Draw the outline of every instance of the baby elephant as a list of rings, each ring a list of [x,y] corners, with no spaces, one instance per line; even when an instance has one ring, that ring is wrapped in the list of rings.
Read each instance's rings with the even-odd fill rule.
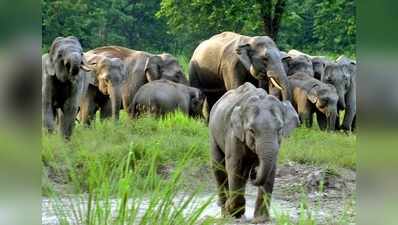
[[[157,116],[162,116],[172,111],[180,110],[190,116],[201,116],[204,99],[205,97],[199,89],[182,84],[163,79],[152,81],[144,85],[139,89],[134,98],[133,103],[128,110],[130,117],[137,117],[141,113],[148,112]]]
[[[299,115],[301,122],[305,123],[306,127],[312,127],[313,113],[315,112],[317,116],[318,123],[321,130],[329,129],[327,130],[335,130],[335,126],[337,115],[337,108],[338,96],[335,87],[329,84],[324,83],[308,75],[300,73],[297,73],[289,77],[290,87],[291,85],[293,96],[293,104],[297,111]]]
[[[287,136],[299,123],[298,116],[290,102],[286,101],[281,102],[276,97],[267,94],[264,89],[257,88],[248,82],[239,87],[231,90],[224,94],[216,103],[211,110],[209,119],[210,137],[212,156],[212,166],[218,186],[219,205],[223,215],[231,215],[239,218],[245,213],[245,200],[244,196],[246,181],[250,178],[253,185],[258,186],[258,194],[252,223],[262,223],[269,220],[269,207],[274,181],[278,153],[282,137]]]

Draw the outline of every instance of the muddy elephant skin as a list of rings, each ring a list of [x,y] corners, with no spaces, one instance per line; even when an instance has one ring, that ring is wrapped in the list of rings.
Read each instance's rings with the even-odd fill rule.
[[[305,124],[307,128],[308,127],[312,127],[313,114],[316,113],[317,121],[319,126],[321,130],[327,129],[331,131],[335,130],[335,125],[337,117],[337,104],[338,98],[337,93],[335,87],[329,84],[326,84],[306,74],[297,73],[289,77],[289,80],[293,95],[293,105],[297,111],[299,115],[301,122]]]
[[[282,96],[284,100],[290,100],[291,94],[289,91],[287,77],[282,64],[280,51],[272,39],[267,36],[262,36],[250,37],[230,32],[224,32],[214,36],[203,42],[196,48],[190,61],[189,72],[190,85],[200,89],[206,96],[207,112],[209,112],[216,101],[227,91],[238,87],[246,82],[249,82],[257,86],[267,89],[271,84],[282,90]]]
[[[118,58],[110,58],[100,55],[93,54],[90,51],[85,54],[85,56],[92,70],[89,74],[88,80],[88,89],[86,93],[83,97],[80,106],[79,118],[82,123],[89,125],[91,120],[95,118],[96,111],[100,109],[100,115],[101,119],[112,117],[116,122],[119,118],[119,112],[121,108],[122,100],[122,86],[126,79],[126,71],[123,62]]]
[[[118,58],[122,60],[125,67],[126,68],[127,78],[126,82],[122,85],[122,102],[124,110],[131,111],[129,108],[138,89],[145,84],[151,81],[162,79],[170,80],[177,83],[188,84],[188,81],[185,76],[181,67],[175,57],[166,53],[155,55],[147,52],[134,50],[118,46],[106,46],[91,50],[92,53],[105,56],[111,58]]]

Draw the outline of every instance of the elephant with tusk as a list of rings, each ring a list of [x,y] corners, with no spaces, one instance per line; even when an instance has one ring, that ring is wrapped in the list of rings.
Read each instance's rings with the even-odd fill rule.
[[[288,135],[299,123],[298,115],[289,101],[280,101],[275,97],[266,93],[265,89],[257,88],[248,82],[225,93],[215,104],[211,110],[209,121],[212,162],[212,168],[217,182],[219,202],[223,215],[231,215],[239,218],[245,211],[245,200],[244,196],[246,180],[250,179],[253,185],[258,186],[258,192],[254,215],[253,223],[262,223],[269,220],[269,207],[274,181],[278,153],[282,138]]]
[[[260,36],[250,37],[231,32],[224,32],[214,36],[203,42],[196,48],[190,61],[189,70],[190,85],[199,89],[205,94],[207,106],[206,112],[209,113],[212,107],[219,98],[227,91],[238,87],[246,82],[248,82],[268,90],[268,86],[273,86],[281,89],[283,100],[291,100],[291,95],[288,80],[282,62],[282,57],[280,51],[272,39],[267,36]]]

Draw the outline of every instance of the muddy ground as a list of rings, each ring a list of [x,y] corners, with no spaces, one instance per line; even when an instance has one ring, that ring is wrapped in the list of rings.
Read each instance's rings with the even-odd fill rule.
[[[355,206],[356,172],[348,169],[327,169],[315,166],[303,165],[295,163],[287,163],[278,167],[271,204],[271,216],[273,221],[283,215],[288,217],[293,221],[299,221],[301,216],[309,216],[319,224],[337,225],[338,224],[355,224]],[[245,218],[240,220],[234,220],[229,224],[243,224],[248,225],[250,220],[253,216],[254,206],[257,191],[255,187],[249,185],[246,189],[246,209]],[[193,176],[202,180],[200,182],[210,183],[207,191],[198,197],[198,202],[205,201],[215,192],[214,181],[208,168],[202,168],[201,171],[202,176]],[[43,209],[42,214],[43,224],[58,224],[56,217],[52,211],[52,205],[49,199],[43,197],[42,206]],[[220,210],[215,201],[207,208],[203,215],[203,220],[207,217],[220,218]],[[145,211],[145,203],[142,207],[142,211]],[[266,224],[276,224],[274,221]],[[168,168],[163,169],[168,170]]]

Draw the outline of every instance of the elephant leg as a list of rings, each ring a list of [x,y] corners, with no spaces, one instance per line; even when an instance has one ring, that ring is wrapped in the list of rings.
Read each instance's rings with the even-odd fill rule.
[[[226,169],[228,177],[229,194],[225,207],[228,214],[233,216],[239,219],[245,212],[245,200],[244,196],[245,192],[246,178],[244,175],[244,169],[242,163],[243,163],[242,156],[242,148],[246,148],[241,144],[239,144],[237,140],[234,139],[226,142]]]
[[[52,133],[54,132],[56,115],[56,110],[50,105],[46,105],[42,112],[43,114],[42,118],[43,120],[43,127],[48,131],[46,132]]]
[[[211,143],[212,153],[213,159],[211,163],[211,166],[214,173],[217,185],[218,193],[218,204],[221,208],[221,212],[224,217],[226,214],[225,208],[225,204],[227,200],[228,186],[228,179],[225,166],[225,156],[223,152],[221,150],[216,144],[214,140],[212,138]]]
[[[265,182],[264,186],[258,187],[258,192],[255,206],[254,217],[252,223],[263,223],[269,220],[270,215],[269,212],[270,208],[270,204],[272,196],[273,189],[275,176],[276,167],[274,164],[274,166],[266,182]]]
[[[356,114],[353,119],[352,124],[351,130],[353,133],[356,129]]]
[[[103,103],[100,108],[100,119],[102,120],[112,117],[112,108],[111,99],[109,98],[107,99],[103,102]]]
[[[321,113],[323,112],[317,111],[316,112],[317,122],[319,126],[320,130],[325,130],[327,127],[327,119],[325,115],[326,114]]]
[[[307,99],[302,96],[302,99],[298,102],[297,107],[299,118],[301,123],[306,125],[305,126],[308,128],[312,127],[312,115],[313,117],[312,109],[312,105],[308,103]]]
[[[348,108],[347,108],[345,112],[345,113],[341,128],[342,129],[347,132],[352,131],[352,126],[354,122],[355,114],[352,109]]]
[[[310,112],[306,111],[302,112],[299,112],[299,116],[301,123],[304,123],[307,128],[310,128],[312,125],[312,120],[311,118],[312,114]]]
[[[75,124],[75,120],[77,113],[77,107],[71,104],[67,101],[64,106],[62,110],[63,111],[57,114],[61,115],[59,117],[60,130],[62,134],[65,139],[69,140],[72,133],[73,128]]]
[[[218,99],[222,97],[222,95],[226,92],[217,92],[219,91],[212,93],[206,93],[206,99],[205,106],[204,106],[208,116],[210,115],[211,108],[212,108],[214,104],[218,101]]]
[[[336,119],[335,126],[335,130],[340,130],[341,129],[340,122],[340,117],[338,112]]]
[[[92,120],[95,119],[95,115],[97,110],[94,100],[95,102],[94,96],[88,93],[81,99],[79,115],[80,122],[86,125],[90,125]]]

